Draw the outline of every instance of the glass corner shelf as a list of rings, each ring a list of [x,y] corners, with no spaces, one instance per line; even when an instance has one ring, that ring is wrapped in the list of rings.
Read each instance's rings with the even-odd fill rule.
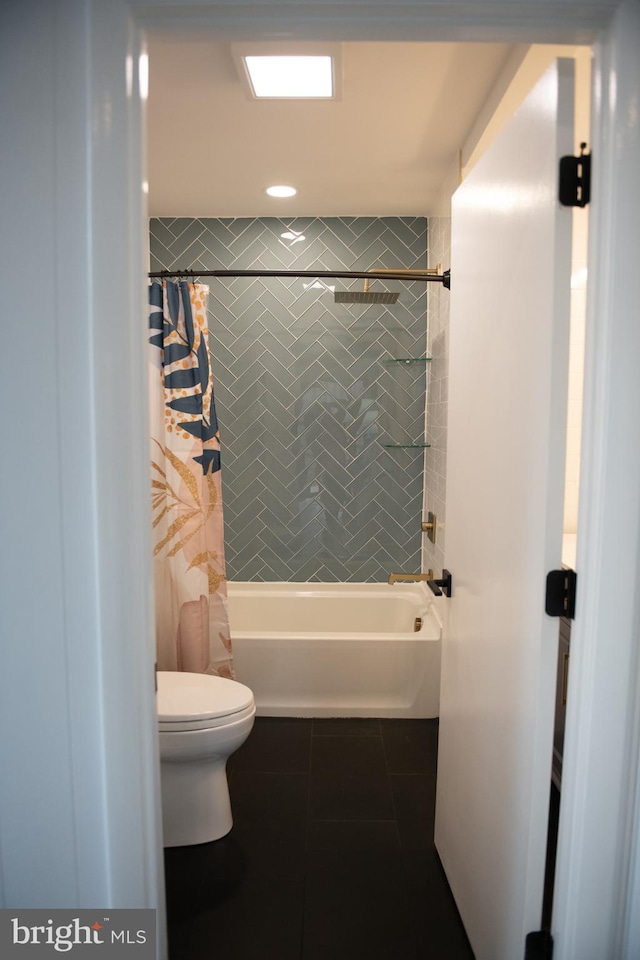
[[[407,364],[405,365],[420,363],[426,363],[431,362],[433,358],[425,356],[423,357],[411,357],[393,358],[389,358],[384,361],[385,364]]]
[[[427,448],[431,446],[431,444],[422,442],[418,443],[392,443],[382,442],[382,446],[388,449],[422,449]]]

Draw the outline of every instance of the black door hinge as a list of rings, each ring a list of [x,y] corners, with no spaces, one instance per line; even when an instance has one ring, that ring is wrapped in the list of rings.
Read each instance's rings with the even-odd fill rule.
[[[553,948],[553,940],[551,934],[547,931],[537,931],[527,935],[526,939],[524,960],[552,960]]]
[[[559,202],[565,206],[573,206],[584,207],[590,202],[591,170],[591,154],[584,153],[587,143],[580,143],[581,153],[579,157],[571,156],[565,156],[560,159],[559,174]]]
[[[577,576],[574,570],[568,569],[550,571],[547,576],[546,585],[545,612],[552,617],[565,617],[572,620],[575,615],[575,609]]]

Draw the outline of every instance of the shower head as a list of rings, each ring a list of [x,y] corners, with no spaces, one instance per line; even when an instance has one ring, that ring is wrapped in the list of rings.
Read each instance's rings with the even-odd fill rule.
[[[361,304],[382,303],[386,304],[395,303],[399,296],[398,292],[385,291],[377,292],[370,292],[366,291],[336,291],[334,294],[334,303],[357,303]]]
[[[338,291],[334,292],[334,303],[357,303],[361,304],[382,303],[387,304],[396,302],[399,296],[398,292],[387,291],[373,292],[369,292],[369,279],[364,279],[364,287],[362,291]]]
[[[373,279],[374,275],[381,277],[388,274],[390,279],[404,279],[405,274],[407,280],[423,279],[427,277],[434,277],[442,281],[444,286],[449,287],[449,270],[443,276],[440,263],[434,268],[374,268],[364,274],[358,274],[364,277],[364,286],[362,291],[334,291],[334,303],[352,303],[369,304],[373,303],[394,304],[398,299],[400,293],[391,291],[369,292],[369,273]],[[346,272],[341,276],[348,276]]]

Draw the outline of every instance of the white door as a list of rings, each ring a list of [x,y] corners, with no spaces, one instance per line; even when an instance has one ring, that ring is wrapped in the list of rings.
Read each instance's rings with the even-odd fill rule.
[[[524,956],[526,933],[540,928],[551,768],[558,623],[544,613],[546,572],[561,565],[562,523],[568,358],[571,241],[571,211],[557,203],[558,157],[573,153],[573,62],[561,59],[543,78],[457,191],[452,210],[452,269],[447,486],[446,564],[453,577],[453,594],[448,603],[448,629],[443,647],[436,831],[436,844],[477,960],[517,960]]]

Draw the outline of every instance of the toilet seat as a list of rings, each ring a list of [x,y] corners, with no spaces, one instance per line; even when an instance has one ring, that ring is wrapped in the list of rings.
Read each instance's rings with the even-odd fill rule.
[[[215,718],[208,718],[203,720],[181,721],[159,721],[158,728],[160,734],[178,732],[188,732],[202,730],[209,730],[218,727],[228,726],[235,723],[254,716],[255,712],[255,706],[251,705],[243,710],[230,714]]]
[[[234,723],[253,716],[256,710],[252,690],[239,682],[220,677],[193,673],[161,671],[157,675],[157,709],[159,729],[162,733],[209,729]]]

